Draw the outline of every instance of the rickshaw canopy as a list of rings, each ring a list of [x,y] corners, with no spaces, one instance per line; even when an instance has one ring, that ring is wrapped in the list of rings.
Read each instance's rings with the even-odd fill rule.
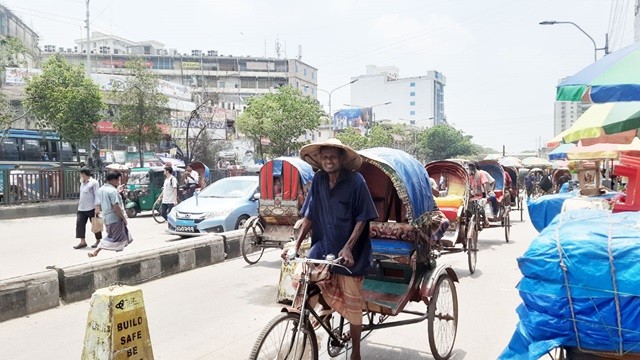
[[[262,199],[273,199],[276,191],[274,186],[275,178],[280,178],[280,182],[283,200],[296,200],[299,192],[299,186],[303,187],[312,181],[314,173],[311,165],[298,158],[292,157],[279,157],[266,163],[260,170],[260,190]]]
[[[505,180],[504,171],[501,165],[497,161],[487,160],[483,160],[478,162],[478,168],[487,172],[495,179],[495,190],[504,190],[505,184]]]
[[[423,214],[433,211],[435,203],[429,182],[429,176],[423,165],[413,157],[405,152],[400,150],[388,148],[379,147],[357,151],[366,163],[371,164],[384,172],[391,180],[395,189],[407,208],[407,218],[410,223],[420,218]]]

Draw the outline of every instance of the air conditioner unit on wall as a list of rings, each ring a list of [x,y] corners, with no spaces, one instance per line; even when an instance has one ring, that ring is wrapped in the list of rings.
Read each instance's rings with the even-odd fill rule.
[[[128,146],[127,148],[127,152],[137,152],[137,147],[135,146]]]

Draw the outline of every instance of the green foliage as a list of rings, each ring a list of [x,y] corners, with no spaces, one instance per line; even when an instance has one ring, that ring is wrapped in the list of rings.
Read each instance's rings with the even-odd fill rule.
[[[124,133],[128,139],[137,145],[141,165],[143,161],[143,151],[145,143],[157,143],[161,137],[161,131],[157,125],[166,115],[166,109],[167,97],[159,91],[159,78],[147,68],[140,57],[127,63],[128,75],[127,81],[116,86],[110,95],[114,102],[119,105],[119,110],[114,123],[115,127]]]
[[[58,54],[48,59],[42,67],[42,74],[35,76],[29,80],[25,90],[26,95],[25,106],[46,126],[55,129],[64,140],[76,144],[86,142],[93,137],[95,130],[95,124],[101,119],[100,112],[104,106],[98,85],[85,76],[84,69],[80,66],[75,66],[68,63]]]
[[[461,131],[447,124],[439,124],[424,131],[419,136],[418,152],[430,161],[452,158],[463,156],[472,156],[481,151],[481,147],[471,142],[472,136],[466,135]]]
[[[7,67],[17,67],[25,64],[24,60],[20,59],[20,55],[28,55],[30,52],[18,38],[7,38],[0,41],[0,71],[4,72]],[[5,94],[0,92],[0,131],[10,127],[17,118],[18,116],[10,104]]]
[[[336,134],[336,138],[340,140],[343,144],[347,145],[356,150],[364,149],[368,147],[368,138],[360,133],[360,129],[353,127],[347,127],[343,132]]]
[[[352,127],[347,128],[342,132],[337,134],[336,137],[343,143],[357,150],[366,148],[381,147],[394,147],[394,141],[393,136],[394,134],[398,135],[403,133],[402,128],[384,124],[376,124],[369,130],[367,135],[362,135],[361,132],[358,128]]]
[[[259,154],[263,159],[265,152],[275,157],[287,154],[293,150],[299,149],[304,143],[296,140],[308,130],[314,130],[319,126],[323,112],[317,102],[313,99],[304,95],[299,91],[289,86],[280,88],[277,93],[271,93],[249,99],[247,108],[241,116],[236,120],[237,129],[253,140],[258,147]],[[267,138],[270,142],[268,148],[263,148],[261,140]]]

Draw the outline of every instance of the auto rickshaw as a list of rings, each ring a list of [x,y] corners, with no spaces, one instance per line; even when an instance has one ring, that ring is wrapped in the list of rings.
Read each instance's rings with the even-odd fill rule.
[[[126,187],[126,197],[125,212],[129,218],[134,218],[139,213],[143,211],[151,211],[155,203],[162,191],[165,178],[164,175],[164,167],[153,167],[149,168],[135,168],[131,169]],[[178,184],[180,184],[181,176],[177,176]],[[179,172],[183,172],[178,168],[173,169]]]

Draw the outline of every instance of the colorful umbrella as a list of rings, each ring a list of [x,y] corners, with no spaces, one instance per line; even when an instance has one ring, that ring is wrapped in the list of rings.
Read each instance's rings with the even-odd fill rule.
[[[518,168],[524,167],[523,166],[521,162],[518,158],[512,156],[508,156],[500,159],[497,161],[503,166],[508,166]]]
[[[568,144],[562,144],[555,149],[551,152],[548,155],[549,160],[560,160],[567,159],[567,151],[575,147],[577,145],[570,143]]]
[[[548,160],[538,157],[528,157],[522,160],[522,165],[525,167],[551,167],[552,165]]]
[[[607,55],[561,83],[557,88],[556,101],[576,101],[589,100],[595,103],[640,101],[640,57],[640,42],[629,46]]]
[[[568,158],[572,160],[589,160],[612,159],[617,159],[620,153],[627,153],[635,155],[640,152],[640,139],[636,138],[631,144],[617,144],[603,143],[587,146],[577,146],[567,152]]]
[[[581,116],[571,127],[557,136],[562,136],[564,143],[576,142],[584,139],[583,144],[606,143],[630,143],[637,134],[637,130],[640,126],[640,102],[618,102],[616,103],[594,104],[586,111]]]

